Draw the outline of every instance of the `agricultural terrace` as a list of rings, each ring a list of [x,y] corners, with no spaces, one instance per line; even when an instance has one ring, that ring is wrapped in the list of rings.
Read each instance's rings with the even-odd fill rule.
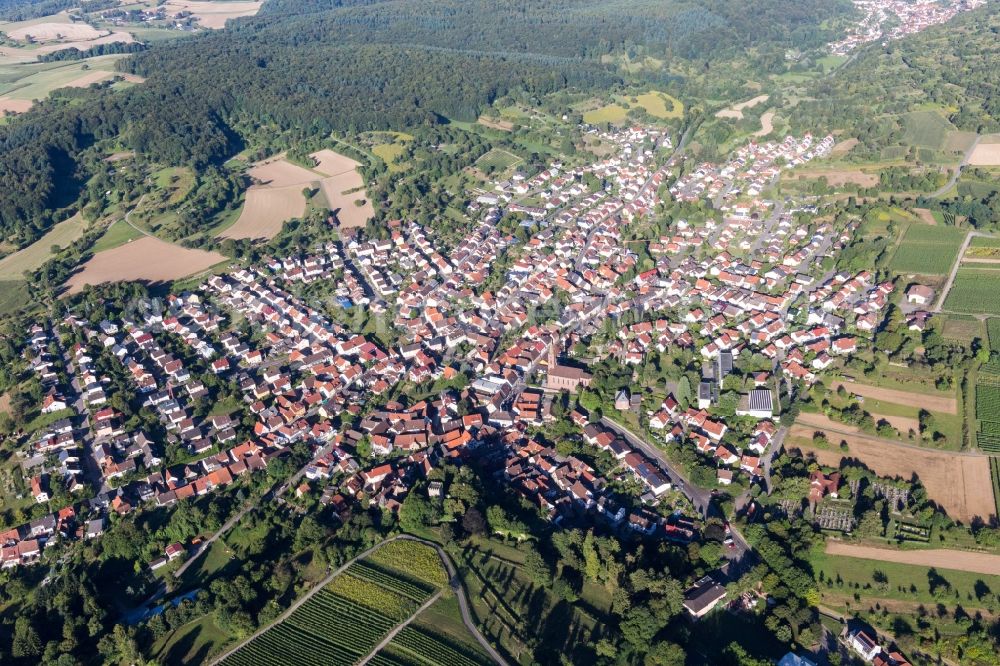
[[[962,259],[967,262],[973,262],[983,260],[1000,259],[1000,238],[980,236],[974,236],[971,240],[969,245]]]
[[[976,314],[991,314],[1000,315],[1000,264],[990,267],[980,267],[972,268],[964,266],[960,268],[944,302],[944,309],[953,312]]]
[[[379,666],[394,666],[398,664],[427,664],[431,666],[489,666],[492,662],[484,656],[457,644],[429,630],[408,626],[395,636],[386,648],[377,653],[369,663]]]
[[[439,594],[447,582],[447,574],[435,549],[419,542],[400,539],[386,544],[368,556],[354,563],[285,617],[220,662],[224,666],[282,666],[291,662],[308,666],[348,666],[367,656],[395,627],[412,617],[426,602]]]
[[[940,225],[932,226],[928,225],[910,224],[906,231],[890,262],[890,267],[894,272],[904,274],[941,275],[948,273],[953,265],[966,234],[962,229]]]

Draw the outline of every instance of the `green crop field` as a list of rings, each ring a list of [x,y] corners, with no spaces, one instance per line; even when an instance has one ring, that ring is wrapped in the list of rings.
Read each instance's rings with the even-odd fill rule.
[[[626,118],[627,110],[616,102],[584,113],[583,118],[584,122],[591,124],[597,124],[606,122],[611,123],[622,123]]]
[[[957,129],[936,111],[915,111],[907,114],[903,117],[904,133],[904,142],[910,145],[937,150],[943,146],[949,133]]]
[[[950,271],[965,236],[965,232],[954,227],[922,225],[913,224],[908,227],[903,238],[890,263],[890,268],[897,273],[908,273],[928,275],[942,275]]]
[[[426,663],[432,666],[488,666],[491,662],[482,656],[466,650],[445,638],[426,630],[406,626],[390,643],[387,651],[390,657],[403,658],[417,658],[418,663]]]
[[[944,310],[976,314],[993,314],[1000,315],[1000,269],[972,268],[960,268],[944,303]]]
[[[290,663],[312,666],[350,666],[369,654],[394,627],[413,615],[423,603],[447,583],[447,575],[435,549],[410,541],[396,541],[385,545],[364,560],[357,562],[306,601],[285,619],[245,645],[222,662],[223,666],[279,666]]]
[[[991,351],[1000,352],[1000,318],[991,318],[987,320],[987,332],[988,340]]]

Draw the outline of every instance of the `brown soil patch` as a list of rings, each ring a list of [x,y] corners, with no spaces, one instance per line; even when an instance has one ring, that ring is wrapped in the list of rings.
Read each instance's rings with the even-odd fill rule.
[[[974,149],[969,159],[969,164],[973,166],[1000,166],[1000,143],[985,143],[981,141]]]
[[[331,209],[335,214],[341,226],[346,228],[357,227],[363,227],[374,215],[374,210],[371,202],[363,188],[363,179],[355,170],[338,175],[326,178],[321,181],[321,187]],[[358,200],[365,202],[361,206],[355,205]]]
[[[234,224],[219,234],[219,237],[237,239],[269,239],[279,233],[284,223],[289,220],[303,215],[306,204],[301,185],[291,185],[283,188],[254,186],[247,190],[244,206],[239,218]]]
[[[169,0],[164,4],[168,12],[190,11],[198,20],[200,26],[209,29],[222,29],[228,19],[256,15],[263,2],[244,2],[240,1],[228,2],[176,0]]]
[[[876,423],[883,420],[886,421],[900,432],[905,435],[911,430],[919,434],[919,419],[912,417],[889,415],[879,414],[872,412],[871,414]]]
[[[957,414],[957,398],[932,395],[872,386],[850,382],[836,382],[832,383],[832,387],[835,391],[841,384],[847,390],[855,394],[897,404],[918,406],[927,410],[953,414]]]
[[[937,225],[937,221],[930,210],[925,208],[914,208],[913,211],[922,221],[929,225]]]
[[[825,177],[828,185],[835,187],[841,186],[847,183],[854,183],[862,187],[872,187],[878,184],[879,178],[877,174],[871,174],[855,169],[826,169],[824,170],[814,170],[804,171],[796,170],[794,173],[795,180],[817,179],[821,177]]]
[[[765,102],[769,99],[769,95],[763,94],[746,101],[733,105],[716,113],[715,116],[720,118],[743,119],[743,109],[748,108],[752,108],[761,103]]]
[[[36,43],[59,41],[73,41],[77,40],[88,41],[110,34],[109,31],[98,30],[85,23],[56,23],[41,23],[16,29],[7,33],[10,39],[18,41],[28,41],[29,36]]]
[[[135,151],[120,151],[112,154],[105,158],[104,161],[109,162],[115,162],[135,157]]]
[[[771,109],[762,114],[761,119],[761,129],[753,133],[753,136],[760,137],[770,134],[773,130],[773,120],[776,114],[775,110]]]
[[[924,449],[862,434],[847,434],[849,430],[836,424],[842,432],[830,431],[810,425],[794,425],[789,433],[797,442],[794,447],[814,454],[820,464],[838,468],[844,458],[860,460],[879,475],[909,479],[916,475],[926,488],[929,496],[953,518],[967,523],[977,516],[987,521],[995,512],[988,456]],[[811,445],[812,434],[818,429],[826,431],[828,439],[833,442],[847,441],[848,450],[817,448]]]
[[[478,123],[487,127],[503,131],[512,131],[514,126],[512,122],[488,117],[484,116],[480,116],[477,121]]]
[[[357,161],[328,149],[323,149],[310,155],[316,162],[314,170],[326,176],[336,176],[348,172],[353,171],[360,165]]]
[[[248,171],[248,175],[258,181],[261,186],[268,186],[276,188],[294,185],[304,186],[320,179],[318,175],[312,171],[289,162],[280,155],[270,159],[255,163]]]
[[[831,149],[831,157],[840,157],[848,153],[859,144],[859,140],[856,138],[850,138],[839,142]]]
[[[220,262],[225,261],[226,257],[218,253],[186,248],[151,237],[145,236],[116,248],[97,253],[83,265],[82,270],[73,275],[66,283],[71,294],[78,292],[85,286],[118,281],[137,281],[160,282],[178,279],[201,272]]]
[[[911,550],[900,550],[845,543],[829,539],[826,544],[826,554],[844,556],[921,566],[955,570],[990,575],[1000,575],[1000,555],[945,549]]]
[[[33,105],[33,100],[27,100],[13,99],[6,97],[0,97],[0,114],[5,112],[14,113],[22,113],[28,111]]]

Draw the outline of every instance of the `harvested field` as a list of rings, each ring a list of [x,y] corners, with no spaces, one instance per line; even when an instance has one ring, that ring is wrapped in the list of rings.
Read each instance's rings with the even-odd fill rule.
[[[18,41],[31,41],[38,43],[61,41],[89,41],[110,34],[110,31],[101,31],[83,22],[73,23],[46,22],[18,28],[7,33],[9,38]]]
[[[770,96],[766,94],[762,94],[751,99],[731,106],[716,113],[715,116],[721,118],[743,119],[743,109],[748,108],[752,108],[761,103],[766,102]]]
[[[973,166],[1000,166],[1000,136],[983,137],[983,138],[973,151],[969,159],[969,164]],[[987,140],[993,141],[987,144]]]
[[[839,142],[833,147],[830,153],[831,157],[842,157],[851,151],[854,147],[858,145],[859,141],[857,138],[850,138]]]
[[[64,87],[70,87],[85,88],[93,84],[113,77],[114,76],[111,72],[97,71],[90,71],[66,84]]]
[[[311,155],[317,162],[315,170],[328,176],[320,181],[320,187],[331,209],[336,215],[342,227],[363,227],[374,215],[373,207],[364,188],[364,181],[356,169],[359,165],[356,161],[328,149],[324,149]],[[357,206],[355,202],[359,200],[365,201],[362,206]]]
[[[178,279],[201,272],[216,264],[225,261],[226,257],[218,253],[185,248],[148,236],[144,237],[113,249],[97,253],[83,265],[82,270],[74,274],[66,283],[71,294],[78,292],[87,284],[95,285],[107,282],[122,281],[162,282]]]
[[[6,112],[13,113],[21,113],[25,112],[31,108],[33,104],[33,100],[12,99],[8,97],[0,97],[0,115]]]
[[[886,421],[900,432],[905,435],[911,430],[917,433],[920,433],[919,424],[919,419],[905,416],[888,415],[871,412],[872,417],[877,423],[882,420]]]
[[[302,185],[291,185],[283,187],[268,187],[254,186],[248,189],[242,211],[236,222],[219,234],[219,237],[237,239],[270,239],[278,233],[286,221],[304,215],[306,201],[302,194]]]
[[[847,441],[848,450],[815,447],[810,443],[814,432],[825,429],[810,425],[794,425],[790,430],[789,436],[799,442],[794,447],[814,454],[820,464],[839,467],[843,459],[857,459],[881,476],[900,477],[908,480],[916,475],[927,490],[929,497],[939,505],[953,518],[967,523],[977,516],[987,521],[995,512],[988,456],[924,449],[858,433],[848,434],[848,430],[838,423],[837,428],[840,432],[826,432],[832,442]]]
[[[316,162],[314,170],[326,176],[336,176],[346,172],[355,170],[359,165],[357,161],[328,149],[323,149],[310,155]]]
[[[330,208],[335,214],[342,227],[363,227],[374,215],[374,209],[363,187],[363,181],[360,175],[355,170],[338,175],[326,178],[321,181],[321,188],[328,202]],[[361,206],[356,205],[356,201],[364,201]]]
[[[761,115],[761,129],[753,133],[753,136],[761,137],[770,134],[773,130],[773,120],[776,114],[775,110],[772,109]]]
[[[38,240],[30,245],[0,260],[0,280],[21,280],[25,271],[35,270],[41,266],[52,256],[51,249],[53,245],[64,248],[71,244],[83,234],[87,225],[79,213],[72,217],[54,226],[51,230]]]
[[[830,540],[826,544],[826,554],[852,557],[921,566],[956,570],[997,576],[1000,571],[1000,555],[945,549],[911,550],[900,550],[851,544]]]
[[[281,187],[293,185],[303,186],[319,180],[320,176],[312,171],[289,162],[280,155],[254,164],[248,171],[248,175],[257,181],[260,186]]]
[[[858,169],[825,169],[823,170],[795,171],[796,180],[826,178],[828,185],[835,187],[841,186],[847,183],[854,183],[862,187],[872,187],[878,184],[879,178],[877,174],[872,174],[866,173]]]
[[[232,2],[220,1],[206,1],[168,0],[164,5],[168,12],[190,11],[202,27],[209,29],[222,29],[228,19],[256,15],[260,8],[262,2],[246,1],[236,1]]]
[[[842,384],[847,391],[863,396],[903,405],[913,405],[932,411],[937,411],[949,414],[957,414],[957,401],[955,397],[938,396],[885,388],[849,382],[834,381],[831,386],[835,390]]]

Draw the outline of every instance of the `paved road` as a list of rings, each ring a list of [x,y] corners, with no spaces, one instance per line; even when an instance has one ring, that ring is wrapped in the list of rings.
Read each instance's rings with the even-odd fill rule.
[[[473,621],[470,613],[467,599],[456,570],[449,556],[438,544],[409,535],[404,534],[395,536],[378,543],[359,554],[329,574],[293,604],[283,613],[270,623],[259,629],[253,634],[210,662],[210,666],[215,666],[265,632],[285,620],[296,610],[338,576],[359,560],[365,558],[384,545],[397,540],[406,540],[415,541],[435,548],[449,575],[449,584],[458,599],[463,622],[473,636],[498,666],[508,666],[506,662],[478,630]],[[439,592],[405,622],[397,627],[381,645],[359,663],[364,664],[398,632],[437,599]]]
[[[940,188],[928,196],[932,198],[937,198],[942,196],[954,186],[960,176],[962,170],[967,164],[973,152],[980,141],[981,137],[977,136],[975,140],[965,153],[962,159],[953,172],[949,180]]]
[[[641,436],[624,426],[603,416],[601,420],[602,425],[614,431],[624,438],[632,446],[657,461],[662,468],[668,473],[674,483],[683,494],[688,497],[702,516],[707,516],[712,495],[711,491],[695,485],[688,480],[673,464],[662,450],[657,446],[647,441]]]

